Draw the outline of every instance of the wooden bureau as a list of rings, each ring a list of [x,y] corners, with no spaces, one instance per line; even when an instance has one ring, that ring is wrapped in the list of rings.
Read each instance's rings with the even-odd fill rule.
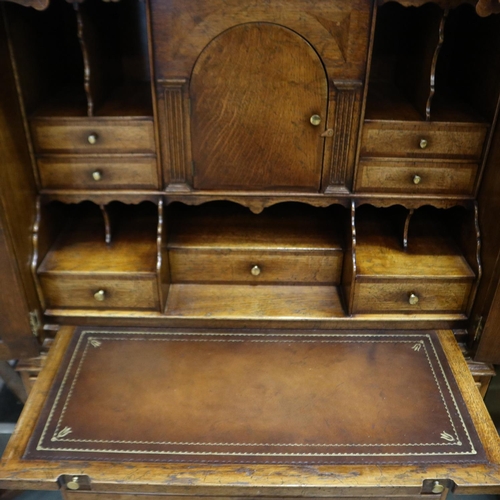
[[[20,369],[29,380],[43,361],[28,362],[44,342],[52,346],[0,466],[0,489],[61,489],[66,500],[305,498],[445,498],[448,492],[500,494],[500,441],[480,396],[463,356],[459,343],[473,356],[468,361],[479,384],[492,375],[487,363],[500,363],[500,285],[500,124],[500,5],[498,0],[248,0],[78,0],[11,0],[0,4],[0,198],[2,313],[0,353],[21,358]]]

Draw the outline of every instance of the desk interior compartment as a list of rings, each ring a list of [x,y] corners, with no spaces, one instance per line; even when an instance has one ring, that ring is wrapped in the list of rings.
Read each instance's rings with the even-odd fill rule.
[[[70,206],[54,203],[42,210],[42,223],[37,234],[38,252],[34,265],[42,297],[48,309],[125,310],[159,310],[161,289],[160,274],[158,267],[158,207],[149,201],[138,205],[125,205],[117,202],[101,207],[87,201],[77,205]]]
[[[445,210],[427,206],[411,211],[399,206],[388,208],[376,208],[365,204],[356,210],[355,223],[355,237],[352,266],[353,270],[353,286],[350,297],[351,314],[386,314],[415,315],[436,313],[443,314],[467,315],[481,271],[479,255],[479,235],[473,210],[469,211],[461,207]]]
[[[325,299],[339,314],[342,309],[337,289],[341,282],[344,232],[347,225],[346,210],[340,206],[320,208],[298,203],[283,203],[269,207],[259,214],[251,213],[248,208],[230,202],[213,202],[193,207],[175,203],[169,207],[167,250],[171,280],[167,314],[175,311],[179,314],[242,314],[260,314],[264,317],[266,313],[292,315],[313,314],[324,307]],[[181,304],[185,304],[188,309],[183,312]],[[279,312],[280,303],[284,308]]]

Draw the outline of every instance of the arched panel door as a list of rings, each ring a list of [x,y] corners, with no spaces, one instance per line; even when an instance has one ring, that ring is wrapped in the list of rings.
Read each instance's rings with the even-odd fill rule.
[[[296,33],[279,25],[266,23],[249,23],[232,28],[218,36],[202,52],[194,68],[191,81],[191,123],[195,189],[264,190],[291,190],[317,192],[320,188],[324,141],[321,137],[326,122],[328,99],[328,81],[322,62],[308,42]],[[322,123],[313,125],[310,118],[318,114]]]

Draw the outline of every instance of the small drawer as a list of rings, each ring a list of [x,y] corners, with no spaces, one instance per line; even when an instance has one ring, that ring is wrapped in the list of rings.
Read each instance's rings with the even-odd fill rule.
[[[472,280],[453,281],[449,280],[421,280],[413,282],[409,280],[379,280],[375,282],[364,281],[355,283],[353,314],[364,313],[400,313],[413,314],[426,313],[465,313],[468,299],[472,284]]]
[[[113,153],[138,153],[155,154],[154,128],[152,119],[136,119],[62,118],[41,118],[30,121],[35,153],[77,153],[90,154]]]
[[[487,128],[486,124],[464,123],[456,123],[404,122],[394,122],[366,121],[363,128],[361,150],[361,157],[416,157],[441,158],[480,159],[482,154]]]
[[[259,251],[249,252],[225,250],[202,250],[170,249],[169,255],[171,278],[173,283],[201,283],[206,282],[217,283],[241,283],[326,284],[339,284],[341,275],[343,252],[338,250],[309,252],[267,252]]]
[[[383,192],[416,193],[455,194],[469,195],[473,192],[478,167],[478,163],[444,160],[437,162],[418,160],[410,161],[406,160],[380,159],[360,159],[355,186],[355,190],[359,192]]]
[[[98,275],[86,276],[79,274],[66,275],[55,273],[40,273],[40,281],[48,308],[100,309],[159,310],[159,304],[157,288],[158,284],[155,276],[133,275],[129,274],[126,278],[122,278],[106,275]]]
[[[153,189],[158,188],[158,182],[156,156],[126,156],[102,158],[88,158],[76,156],[58,155],[60,156],[47,156],[38,158],[38,165],[42,187],[48,189],[92,189],[92,190],[125,188],[130,189]]]

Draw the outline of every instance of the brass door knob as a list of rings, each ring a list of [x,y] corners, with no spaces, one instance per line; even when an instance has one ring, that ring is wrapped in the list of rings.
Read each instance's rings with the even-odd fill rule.
[[[254,276],[259,276],[261,274],[261,270],[259,266],[258,265],[254,265],[251,269],[251,274]]]
[[[315,114],[310,117],[310,123],[314,126],[319,126],[321,123],[321,119],[320,115]]]
[[[98,135],[95,133],[91,133],[87,138],[88,143],[91,145],[92,145],[96,144],[98,139]]]
[[[102,178],[102,172],[98,170],[97,170],[93,172],[92,175],[93,180],[98,181],[100,181]]]
[[[428,145],[428,141],[427,140],[422,138],[421,140],[420,138],[419,145],[420,149],[426,149]]]
[[[414,293],[410,293],[408,301],[410,305],[416,305],[419,301],[419,297]]]
[[[420,184],[420,183],[422,180],[421,176],[417,175],[416,174],[413,178],[413,183],[416,185]]]
[[[73,490],[78,490],[80,487],[79,481],[79,477],[78,476],[74,476],[71,481],[68,481],[66,485],[68,489]]]
[[[98,291],[94,294],[94,299],[101,302],[102,301],[104,301],[106,297],[106,292],[102,289]]]

